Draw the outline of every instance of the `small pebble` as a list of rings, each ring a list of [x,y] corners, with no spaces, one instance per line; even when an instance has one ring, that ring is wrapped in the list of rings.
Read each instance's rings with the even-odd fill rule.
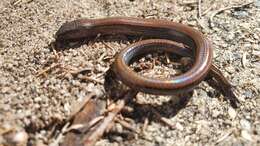
[[[255,3],[254,3],[257,8],[260,8],[260,0],[256,0]]]
[[[245,130],[251,130],[251,125],[249,121],[245,119],[241,119],[240,122],[241,128]]]
[[[155,141],[159,143],[161,143],[165,140],[160,136],[155,136]]]
[[[14,131],[9,133],[8,132],[5,136],[4,134],[4,138],[8,145],[15,146],[26,146],[28,141],[28,134],[24,131]]]
[[[235,118],[237,114],[234,108],[230,107],[229,106],[228,112],[229,116],[233,119]]]
[[[184,128],[183,127],[178,121],[176,124],[176,128],[181,131],[183,131]]]
[[[222,113],[218,110],[213,110],[212,113],[212,117],[216,118],[217,117]]]
[[[241,132],[241,137],[242,137],[247,140],[249,141],[253,141],[252,136],[247,132],[249,131],[243,130]]]
[[[123,128],[121,124],[116,123],[115,126],[116,130],[118,133],[122,133],[123,132]]]
[[[244,18],[248,17],[248,12],[244,11],[236,11],[232,14],[237,18]]]

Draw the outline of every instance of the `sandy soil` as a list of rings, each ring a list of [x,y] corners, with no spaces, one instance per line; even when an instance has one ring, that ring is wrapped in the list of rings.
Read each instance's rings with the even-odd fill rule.
[[[198,19],[198,3],[187,4],[188,1],[176,0],[80,0],[76,1],[70,0],[48,0],[44,1],[38,0],[2,0],[0,4],[0,145],[5,145],[16,141],[24,145],[49,145],[57,140],[61,127],[57,128],[57,124],[64,123],[70,114],[73,102],[82,100],[89,93],[95,91],[103,93],[104,74],[113,60],[113,55],[129,43],[115,41],[104,43],[100,42],[82,46],[76,49],[69,49],[56,53],[50,50],[49,44],[54,40],[54,34],[64,22],[80,18],[101,18],[115,16],[127,16],[147,18],[156,18],[165,19],[189,25],[201,31],[211,40],[214,50],[214,62],[223,72],[236,88],[238,97],[241,104],[238,109],[234,109],[220,94],[205,83],[201,83],[199,87],[195,89],[194,94],[187,104],[176,113],[178,102],[161,108],[162,115],[172,123],[176,124],[176,128],[172,129],[157,121],[150,121],[142,137],[137,135],[132,139],[125,139],[119,136],[115,138],[104,137],[97,145],[158,145],[166,146],[175,145],[260,145],[260,99],[259,95],[260,89],[260,0],[242,8],[225,10],[214,16],[211,29],[209,20],[213,13],[225,7],[234,6],[250,2],[250,0],[232,0],[228,1],[220,0],[202,1],[201,6],[202,17]],[[169,97],[139,94],[138,99],[143,102],[162,106],[164,101],[168,101]],[[83,69],[89,70],[86,75],[97,80],[83,81],[77,77],[73,77],[69,72]],[[137,128],[142,127],[143,123],[133,119]],[[46,74],[39,75],[40,72],[53,66]]]

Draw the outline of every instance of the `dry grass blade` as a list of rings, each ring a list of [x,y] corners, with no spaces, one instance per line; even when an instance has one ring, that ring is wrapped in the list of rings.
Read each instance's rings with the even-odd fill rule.
[[[216,146],[218,144],[227,138],[229,137],[227,136],[230,136],[232,134],[233,130],[232,129],[218,139],[216,142]]]
[[[54,64],[53,64],[45,69],[38,72],[38,74],[36,76],[38,77],[44,74],[45,74],[52,69],[57,67],[61,65],[60,63],[56,63]]]
[[[202,13],[202,16],[206,15],[214,6],[215,5],[212,5]]]

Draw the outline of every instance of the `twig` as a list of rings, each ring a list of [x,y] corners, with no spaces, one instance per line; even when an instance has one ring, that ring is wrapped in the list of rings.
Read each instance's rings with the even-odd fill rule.
[[[103,121],[91,134],[91,135],[85,138],[83,144],[84,142],[84,146],[93,146],[96,142],[103,134],[106,130],[109,125],[114,121],[114,119],[118,113],[122,110],[125,105],[127,101],[137,95],[137,91],[136,91],[131,90],[127,92],[123,99],[118,100],[116,105],[113,110],[114,111],[109,112],[107,116],[105,117]]]
[[[215,27],[214,26],[213,21],[214,16],[215,16],[220,13],[227,10],[231,9],[235,9],[244,7],[254,3],[255,2],[250,2],[246,3],[234,6],[230,6],[222,8],[214,12],[213,13],[210,17],[209,22],[211,28]]]

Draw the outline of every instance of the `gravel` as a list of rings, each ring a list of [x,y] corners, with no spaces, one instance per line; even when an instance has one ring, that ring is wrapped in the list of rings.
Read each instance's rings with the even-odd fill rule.
[[[0,2],[0,136],[0,145],[8,143],[7,135],[14,134],[14,139],[22,145],[30,144],[49,145],[55,141],[60,130],[56,128],[57,124],[64,123],[72,110],[72,103],[82,100],[88,93],[99,90],[103,91],[104,74],[113,61],[113,57],[118,51],[130,43],[117,41],[86,44],[76,49],[70,49],[56,52],[51,50],[50,44],[54,39],[54,34],[64,22],[80,18],[99,18],[115,16],[127,16],[147,18],[156,18],[165,19],[189,25],[201,31],[211,40],[214,50],[214,63],[222,70],[224,74],[236,88],[237,94],[241,104],[238,109],[233,109],[227,101],[213,89],[205,83],[201,83],[194,91],[193,95],[186,105],[175,114],[171,114],[178,108],[178,100],[172,105],[167,107],[162,106],[164,102],[169,101],[168,97],[139,94],[137,100],[143,103],[158,105],[167,110],[165,117],[177,126],[175,130],[155,121],[150,121],[144,133],[144,139],[138,136],[133,140],[125,140],[119,137],[120,142],[110,141],[106,138],[100,140],[96,145],[161,145],[165,146],[176,145],[260,145],[260,139],[260,57],[260,12],[258,0],[246,7],[226,10],[213,17],[214,28],[210,28],[208,21],[212,13],[221,8],[248,2],[250,0],[235,0],[225,1],[219,0],[202,2],[202,13],[212,7],[202,18],[197,19],[197,4],[183,4],[183,1],[163,0],[123,0],[119,1],[113,0],[80,0],[76,1],[68,0],[48,0],[44,1],[38,0],[12,0]],[[82,80],[79,75],[74,77],[73,73],[84,70],[83,74],[95,80]],[[141,127],[144,123],[136,121],[137,125]]]

